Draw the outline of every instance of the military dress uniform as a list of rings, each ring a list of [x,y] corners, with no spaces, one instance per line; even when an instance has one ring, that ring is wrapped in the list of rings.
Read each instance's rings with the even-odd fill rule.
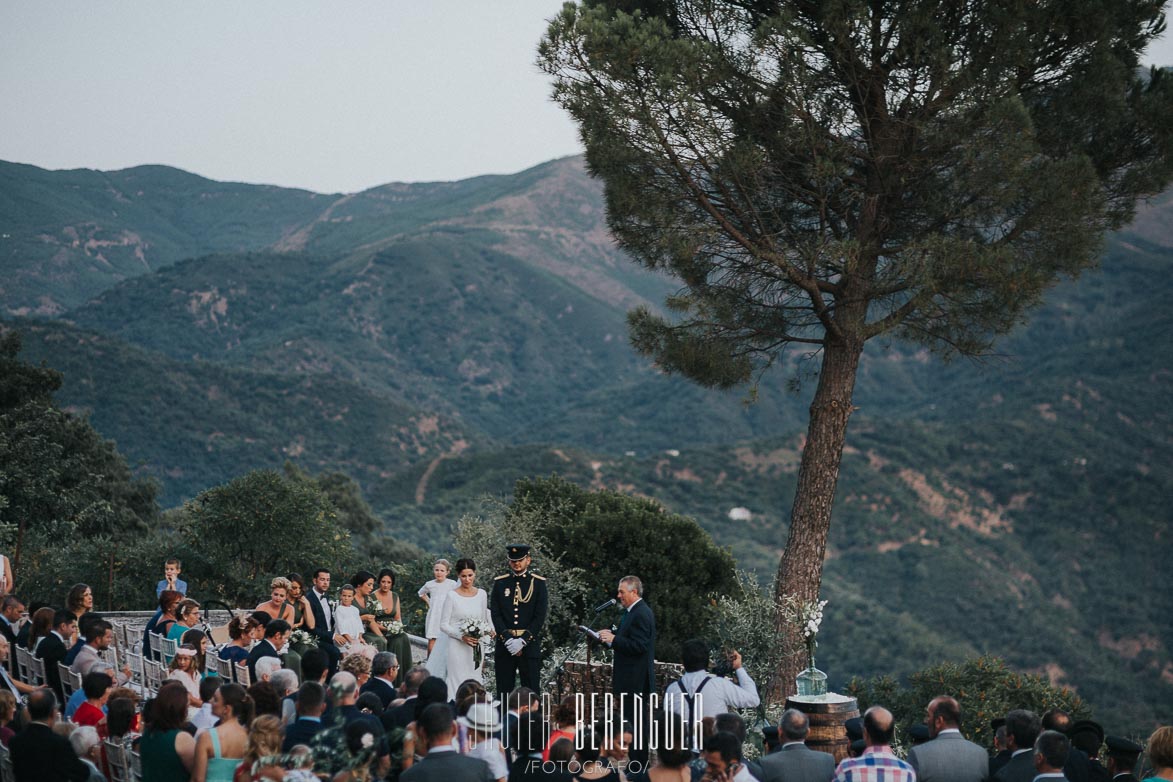
[[[538,692],[541,666],[541,632],[548,613],[548,596],[546,578],[527,571],[520,575],[510,572],[495,578],[490,599],[490,613],[497,636],[495,651],[495,662],[497,691],[502,698],[513,690],[520,672],[520,684]],[[510,561],[517,561],[529,556],[530,546],[512,545],[507,547]],[[526,644],[519,655],[511,655],[506,646],[506,640],[520,637]]]

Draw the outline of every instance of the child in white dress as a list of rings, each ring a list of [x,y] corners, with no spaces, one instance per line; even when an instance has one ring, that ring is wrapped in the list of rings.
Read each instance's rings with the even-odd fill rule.
[[[443,647],[446,643],[447,637],[440,628],[444,596],[459,586],[455,580],[448,578],[451,571],[451,563],[445,559],[439,559],[434,563],[433,570],[434,579],[427,582],[419,589],[418,594],[428,606],[425,622],[425,636],[428,641],[428,658],[425,664],[431,674],[443,679],[445,675],[446,649],[435,650],[438,643]]]
[[[364,627],[360,615],[358,607],[354,605],[355,589],[350,585],[344,585],[340,592],[340,601],[335,611],[334,623],[335,642],[345,653],[350,650],[354,650],[364,643],[362,637]]]

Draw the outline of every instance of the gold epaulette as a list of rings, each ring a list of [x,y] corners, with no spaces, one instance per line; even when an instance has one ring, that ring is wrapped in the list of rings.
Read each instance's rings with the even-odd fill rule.
[[[547,579],[543,576],[536,574],[531,574],[533,578],[542,580],[546,580]]]
[[[511,577],[513,573],[508,573],[495,577],[494,579],[495,581]]]

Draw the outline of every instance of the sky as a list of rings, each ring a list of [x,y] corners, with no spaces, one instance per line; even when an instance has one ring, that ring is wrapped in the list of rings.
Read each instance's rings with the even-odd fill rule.
[[[549,98],[550,82],[535,66],[536,45],[562,0],[350,0],[344,3],[274,0],[175,2],[167,0],[0,0],[0,159],[52,168],[118,169],[148,163],[168,164],[214,179],[298,187],[323,192],[352,192],[394,181],[454,180],[489,173],[509,173],[582,150],[573,123]],[[1149,50],[1147,61],[1173,65],[1173,42],[1168,35]]]

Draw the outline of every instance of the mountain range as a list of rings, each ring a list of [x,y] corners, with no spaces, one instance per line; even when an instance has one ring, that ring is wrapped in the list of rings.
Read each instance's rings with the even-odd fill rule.
[[[293,461],[310,470],[339,469],[355,477],[392,535],[443,552],[457,517],[480,509],[484,496],[506,497],[518,477],[558,473],[581,484],[648,495],[695,519],[768,582],[784,542],[815,362],[797,352],[763,380],[755,395],[705,390],[660,372],[627,343],[625,312],[637,303],[657,307],[677,286],[627,260],[607,236],[601,190],[574,157],[513,174],[446,183],[392,184],[349,195],[216,182],[157,165],[112,172],[54,171],[0,162],[0,310],[6,327],[24,331],[25,353],[65,372],[60,402],[87,413],[141,471],[160,480],[162,501],[171,505],[249,470]],[[831,602],[819,652],[836,685],[853,675],[904,674],[932,663],[988,652],[1077,688],[1107,725],[1137,732],[1173,717],[1173,601],[1161,587],[1171,553],[1168,500],[1173,497],[1173,442],[1168,401],[1173,383],[1173,319],[1169,311],[1173,202],[1166,195],[1143,207],[1132,226],[1108,239],[1100,268],[1055,286],[1044,305],[982,361],[943,363],[919,348],[879,343],[868,347],[861,369],[831,535],[824,592]]]

